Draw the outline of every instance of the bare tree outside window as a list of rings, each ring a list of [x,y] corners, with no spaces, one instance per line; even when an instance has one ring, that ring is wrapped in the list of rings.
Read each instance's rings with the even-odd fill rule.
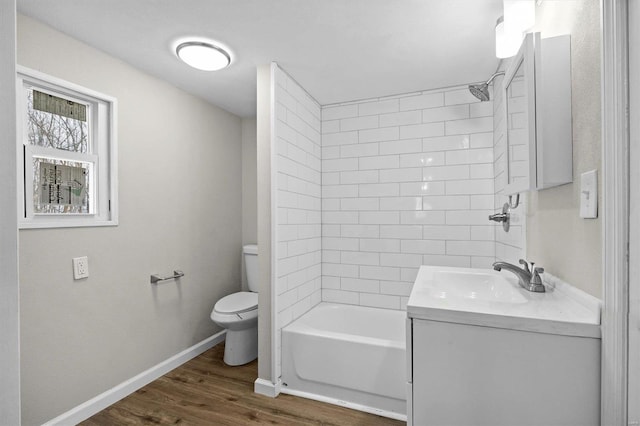
[[[39,213],[55,213],[59,214],[78,213],[90,214],[90,195],[89,180],[93,172],[91,164],[75,161],[71,161],[34,157],[33,162],[34,179],[33,180],[33,204],[34,212]],[[54,183],[47,179],[43,175],[43,169],[48,166],[49,168],[57,166],[72,170],[81,171],[78,176],[74,176],[73,181],[71,178],[63,179],[57,178]],[[51,195],[43,195],[51,192],[60,193],[62,190],[73,191],[75,196],[73,202],[69,200],[62,202],[59,200],[52,200]]]
[[[21,113],[19,119],[17,144],[23,155],[18,204],[21,211],[19,222],[20,228],[48,228],[90,226],[117,226],[117,157],[117,131],[116,127],[117,99],[64,80],[58,79],[28,68],[17,66],[17,75]]]
[[[28,124],[28,141],[32,145],[81,153],[88,153],[88,125],[86,119],[84,121],[45,111],[34,108],[34,90],[28,90],[27,93],[28,100],[27,104]]]

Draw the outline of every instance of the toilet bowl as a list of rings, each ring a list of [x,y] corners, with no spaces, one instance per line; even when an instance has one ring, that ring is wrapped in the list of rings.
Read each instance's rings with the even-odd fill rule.
[[[258,342],[257,324],[258,320],[257,245],[245,245],[243,249],[247,279],[250,291],[242,291],[225,296],[216,303],[211,313],[211,319],[220,326],[226,329],[226,338],[224,356],[224,363],[231,366],[247,364],[257,358]]]

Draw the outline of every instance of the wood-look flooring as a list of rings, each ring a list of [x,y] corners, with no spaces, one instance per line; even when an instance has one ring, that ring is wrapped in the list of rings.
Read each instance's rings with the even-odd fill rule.
[[[127,425],[251,425],[261,424],[280,425],[341,425],[348,426],[405,425],[402,422],[333,405],[284,394],[272,399],[253,392],[254,382],[257,377],[257,361],[238,367],[228,367],[222,362],[224,345],[220,344],[216,346],[81,423],[84,426]]]

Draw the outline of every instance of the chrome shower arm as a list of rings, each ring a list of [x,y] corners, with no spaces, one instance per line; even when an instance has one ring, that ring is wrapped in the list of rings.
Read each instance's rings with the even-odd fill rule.
[[[491,84],[491,83],[497,76],[504,75],[505,73],[505,71],[497,71],[487,80],[485,84],[487,85]]]

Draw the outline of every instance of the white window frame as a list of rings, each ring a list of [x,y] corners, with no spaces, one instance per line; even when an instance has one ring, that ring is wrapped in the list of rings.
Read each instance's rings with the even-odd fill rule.
[[[58,78],[21,66],[17,66],[17,94],[18,198],[18,224],[20,229],[37,228],[89,227],[104,226],[114,226],[118,225],[117,168],[117,102],[115,98]],[[82,154],[55,149],[30,145],[27,139],[27,114],[26,93],[30,87],[89,104],[88,119],[90,149],[88,154]],[[68,161],[90,161],[94,166],[89,189],[92,199],[92,212],[79,214],[69,213],[50,213],[42,214],[33,212],[33,163],[30,159],[34,156],[46,157]]]

